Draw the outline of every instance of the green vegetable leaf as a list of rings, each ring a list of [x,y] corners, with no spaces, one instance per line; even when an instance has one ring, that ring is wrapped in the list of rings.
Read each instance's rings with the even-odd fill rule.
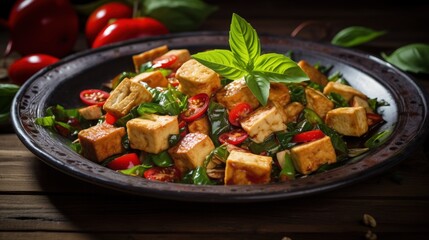
[[[255,65],[253,69],[253,73],[260,74],[269,75],[271,81],[278,82],[288,82],[286,83],[295,82],[300,82],[304,81],[309,80],[308,76],[302,70],[294,61],[282,54],[272,53],[268,53],[260,56],[255,59]]]
[[[260,56],[261,48],[259,38],[255,29],[245,20],[238,15],[233,13],[230,27],[229,38],[229,43],[231,50],[234,55],[241,63],[241,64],[252,68],[253,64],[253,60]]]
[[[142,0],[143,8],[142,15],[152,17],[162,22],[171,32],[188,31],[194,30],[198,28],[205,20],[212,13],[217,10],[217,6],[210,5],[201,0]]]
[[[197,61],[210,68],[219,74],[227,78],[236,80],[242,77],[246,74],[246,70],[240,68],[232,52],[227,50],[217,49],[219,50],[212,50],[195,54],[193,56]]]
[[[416,43],[414,44],[410,44],[402,47],[396,50],[389,56],[384,53],[381,53],[382,57],[388,62],[394,65],[403,71],[407,71],[415,73],[425,73],[429,74],[429,44],[422,44]]]
[[[381,145],[386,142],[392,133],[392,131],[388,129],[388,130],[383,131],[378,133],[374,135],[370,138],[364,143],[364,146],[371,149],[375,148]]]
[[[207,174],[206,168],[200,166],[189,172],[184,176],[183,181],[185,183],[199,185],[213,185],[216,183],[210,179]]]
[[[332,44],[344,47],[351,47],[363,44],[364,43],[371,41],[385,34],[387,32],[383,31],[377,31],[369,28],[358,26],[353,26],[344,29],[338,32],[331,41]]]
[[[269,80],[263,75],[246,75],[245,77],[245,81],[247,85],[253,94],[258,100],[261,104],[265,106],[267,103],[269,94],[270,84]]]
[[[228,116],[228,112],[226,108],[220,104],[213,101],[211,101],[208,110],[207,115],[211,124],[211,128],[210,137],[212,140],[215,146],[219,146],[221,145],[218,139],[221,134],[226,132],[231,131],[231,126],[229,123]]]

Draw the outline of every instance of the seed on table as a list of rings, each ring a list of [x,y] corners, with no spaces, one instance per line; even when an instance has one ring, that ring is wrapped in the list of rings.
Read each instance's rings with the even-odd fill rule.
[[[363,221],[365,225],[370,226],[374,228],[375,228],[377,224],[375,218],[368,214],[364,214],[363,217]]]
[[[368,230],[365,236],[366,239],[371,240],[377,240],[377,235],[370,230]]]

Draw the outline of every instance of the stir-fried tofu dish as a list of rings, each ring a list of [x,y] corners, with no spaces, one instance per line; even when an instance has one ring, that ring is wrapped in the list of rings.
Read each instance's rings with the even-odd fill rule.
[[[195,184],[241,185],[276,183],[289,181],[328,170],[346,163],[355,156],[364,153],[371,147],[367,141],[384,121],[377,108],[384,103],[369,96],[349,84],[340,73],[330,73],[330,67],[308,62],[304,59],[297,59],[297,64],[283,55],[300,75],[300,81],[282,81],[280,74],[262,81],[260,75],[256,74],[258,60],[254,61],[255,70],[242,74],[235,79],[212,67],[198,54],[193,55],[186,49],[170,49],[164,45],[133,55],[129,64],[135,67],[134,71],[120,73],[100,88],[81,91],[80,97],[84,104],[73,109],[65,109],[59,105],[48,108],[46,116],[38,119],[38,124],[49,127],[64,137],[71,139],[71,147],[87,159],[124,174],[156,181]]]

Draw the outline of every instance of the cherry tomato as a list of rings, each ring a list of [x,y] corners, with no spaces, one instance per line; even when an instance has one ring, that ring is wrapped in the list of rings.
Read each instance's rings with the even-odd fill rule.
[[[105,122],[111,125],[113,125],[117,120],[117,118],[113,115],[107,112],[105,115]]]
[[[382,121],[383,119],[381,115],[374,113],[368,113],[366,114],[367,118],[368,126],[372,126]]]
[[[133,11],[130,6],[120,2],[110,2],[100,6],[91,13],[86,22],[85,30],[85,34],[88,42],[90,46],[100,31],[108,24],[110,20],[116,19],[127,18],[132,18]]]
[[[298,143],[308,142],[316,140],[324,137],[325,135],[321,130],[317,129],[316,130],[312,130],[296,134],[292,139],[293,142]]]
[[[68,54],[73,50],[79,32],[78,17],[76,12],[68,0],[17,0],[11,10],[8,23],[10,32],[10,39],[6,55],[14,50],[18,52],[22,55],[37,54],[41,53],[51,55],[57,57],[62,57]]]
[[[107,167],[114,170],[121,170],[128,169],[137,165],[140,165],[141,163],[139,159],[139,156],[135,153],[128,153],[116,158],[107,164]]]
[[[231,124],[235,126],[240,126],[240,120],[247,116],[252,110],[252,108],[250,104],[243,102],[238,104],[231,109],[229,113],[228,119]]]
[[[166,26],[157,20],[153,18],[147,17],[139,17],[141,18],[123,19],[119,19],[108,25],[104,29],[99,32],[92,45],[92,48],[95,48],[121,41],[123,41],[139,37],[149,36],[153,36],[165,34],[169,32]]]
[[[237,145],[243,142],[248,136],[247,132],[246,132],[242,129],[234,129],[234,130],[224,133],[219,136],[219,140],[222,144],[224,143],[228,143],[233,145]]]
[[[180,180],[181,174],[179,169],[174,166],[170,166],[172,167],[153,167],[149,169],[144,172],[144,177],[149,180],[154,180],[166,182],[174,182]]]
[[[157,58],[152,61],[153,66],[151,67],[156,68],[168,68],[174,64],[177,60],[179,58],[175,55],[171,54],[167,55],[163,55]]]
[[[87,105],[94,105],[103,106],[105,102],[110,95],[110,94],[104,91],[97,89],[89,89],[81,91],[80,96],[81,101]]]
[[[34,54],[30,55],[24,57],[17,60],[9,66],[8,71],[9,76],[11,80],[14,84],[21,85],[28,79],[37,72],[43,68],[52,64],[60,60],[55,57],[49,55],[43,54]]]
[[[200,117],[207,111],[209,103],[209,96],[205,93],[200,93],[188,99],[188,109],[181,114],[181,119],[187,122],[191,122],[199,118]]]

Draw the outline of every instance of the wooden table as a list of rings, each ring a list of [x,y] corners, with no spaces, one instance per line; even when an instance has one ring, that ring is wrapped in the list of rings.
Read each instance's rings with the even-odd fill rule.
[[[89,184],[54,170],[40,161],[22,144],[14,133],[1,133],[0,138],[0,239],[150,239],[288,239],[360,239],[364,239],[368,231],[375,233],[379,239],[426,239],[429,233],[429,150],[421,146],[398,165],[377,176],[344,188],[313,196],[280,201],[224,204],[182,202],[130,195]],[[356,49],[370,52],[376,55],[383,51],[391,51],[403,45],[414,42],[429,43],[429,34],[427,26],[429,19],[429,4],[393,5],[374,5],[369,1],[364,1],[355,6],[343,6],[339,3],[334,8],[323,3],[307,6],[287,1],[215,1],[221,8],[204,23],[200,30],[228,30],[232,11],[236,12],[249,21],[260,32],[288,35],[303,21],[314,20],[331,26],[331,34],[346,26],[358,25],[387,30],[388,35]],[[378,225],[374,228],[362,224],[362,214],[371,214],[376,220]],[[412,75],[425,89],[429,91],[429,75]],[[300,38],[316,37],[301,33]],[[243,4],[251,7],[247,10],[243,9]],[[428,146],[429,138],[423,143]]]

